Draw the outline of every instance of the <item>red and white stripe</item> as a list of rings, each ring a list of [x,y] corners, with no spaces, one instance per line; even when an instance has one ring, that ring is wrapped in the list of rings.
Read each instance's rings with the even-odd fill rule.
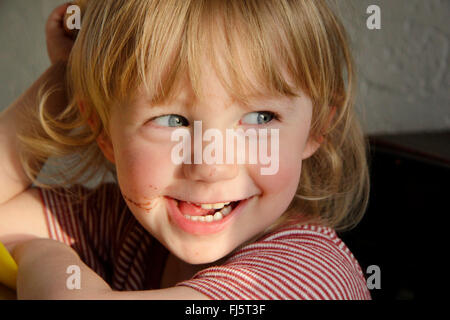
[[[208,268],[199,272],[191,279],[177,284],[190,287],[199,291],[213,299],[323,299],[329,300],[340,299],[371,299],[370,294],[360,267],[353,255],[331,228],[309,226],[291,227],[276,232],[238,250],[223,265]]]
[[[271,299],[328,299],[371,299],[361,268],[357,261],[346,245],[339,238],[333,229],[321,226],[306,225],[308,226],[293,226],[281,229],[263,237],[256,242],[239,248],[231,254],[224,264],[199,271],[192,279],[178,283],[177,286],[187,286],[199,291],[213,299],[256,299],[260,300]],[[55,192],[40,188],[50,238],[63,242],[71,246],[77,251],[84,262],[100,275],[116,290],[147,290],[146,281],[151,270],[161,270],[166,260],[152,258],[159,243],[142,227],[129,210],[116,184],[105,184],[80,204],[73,204],[68,194],[61,187]],[[93,191],[78,185],[69,191],[84,195]]]

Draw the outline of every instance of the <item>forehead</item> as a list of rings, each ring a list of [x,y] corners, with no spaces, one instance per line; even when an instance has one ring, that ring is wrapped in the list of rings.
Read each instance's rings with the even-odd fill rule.
[[[256,95],[252,94],[246,95],[244,100],[230,96],[223,88],[217,88],[215,83],[209,82],[212,85],[202,92],[205,94],[201,97],[197,97],[194,93],[192,87],[186,83],[174,91],[173,95],[163,100],[156,101],[144,90],[139,90],[139,94],[135,95],[131,105],[147,108],[162,108],[167,107],[190,108],[200,108],[203,106],[212,104],[219,105],[225,109],[229,108],[233,106],[241,108],[248,111],[251,111],[258,107],[281,107],[291,111],[295,105],[294,101],[300,98],[278,95],[272,95],[269,93]]]
[[[195,85],[189,76],[189,73],[179,73],[179,77],[175,80],[172,87],[164,90],[168,94],[158,98],[148,92],[144,86],[140,87],[135,98],[149,107],[175,105],[189,107],[218,102],[226,108],[232,105],[237,105],[245,109],[251,110],[256,105],[287,103],[288,105],[292,105],[292,100],[303,95],[302,89],[295,89],[295,96],[274,91],[269,90],[261,84],[261,79],[258,79],[250,69],[248,65],[243,65],[241,71],[246,74],[243,79],[251,82],[250,88],[255,89],[246,91],[240,88],[236,89],[233,79],[218,76],[218,73],[211,63],[209,59],[204,59]],[[283,78],[291,88],[295,88],[294,82],[286,68],[281,68]],[[239,94],[234,93],[239,90]]]

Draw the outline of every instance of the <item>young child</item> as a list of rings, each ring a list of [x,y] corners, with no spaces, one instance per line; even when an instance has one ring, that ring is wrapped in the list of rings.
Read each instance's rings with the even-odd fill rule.
[[[88,0],[79,2],[82,14],[82,25],[73,46],[61,27],[67,4],[55,10],[49,19],[47,27],[48,50],[53,65],[29,90],[0,116],[1,157],[0,239],[7,245],[18,265],[17,288],[18,298],[68,299],[370,299],[363,273],[355,258],[336,233],[355,226],[363,215],[368,199],[369,181],[364,137],[354,114],[354,69],[344,29],[324,0],[233,0],[221,1]],[[279,154],[278,172],[270,175],[261,175],[262,163],[174,163],[171,158],[176,142],[171,139],[172,132],[182,127],[193,132],[194,121],[201,121],[203,130],[215,129],[224,134],[227,129],[278,129],[278,146],[269,143],[269,149]],[[48,158],[69,160],[56,185],[50,186],[35,178]],[[116,182],[102,181],[92,189],[83,183],[99,172],[110,173]],[[82,284],[71,288],[66,282],[77,266]],[[64,90],[57,90],[62,83],[68,84]]]

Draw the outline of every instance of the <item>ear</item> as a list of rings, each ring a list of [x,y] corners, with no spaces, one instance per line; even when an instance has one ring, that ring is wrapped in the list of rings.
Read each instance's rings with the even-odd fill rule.
[[[308,158],[314,154],[319,148],[323,142],[324,140],[324,136],[322,135],[318,137],[316,137],[310,136],[306,144],[304,151],[302,155],[302,160],[304,160]],[[336,112],[336,106],[332,106],[330,112],[328,116],[327,122],[324,128],[325,130],[328,129],[334,116]]]
[[[106,134],[103,130],[97,138],[96,141],[99,147],[104,155],[110,162],[115,163],[114,151],[112,143],[110,139]],[[98,123],[98,119],[95,114],[92,114],[90,118],[88,119],[88,123],[92,130],[94,131],[95,127]],[[84,102],[80,100],[78,100],[78,105],[81,113],[85,113],[85,109]]]
[[[93,114],[89,117],[88,122],[88,123],[92,130],[95,126],[96,125],[98,120],[95,114]],[[81,114],[84,114],[86,109],[83,101],[78,99],[77,102],[79,109]]]
[[[98,136],[96,140],[99,147],[104,155],[111,163],[115,164],[114,149],[112,143],[110,139],[105,133],[103,130],[102,133]]]

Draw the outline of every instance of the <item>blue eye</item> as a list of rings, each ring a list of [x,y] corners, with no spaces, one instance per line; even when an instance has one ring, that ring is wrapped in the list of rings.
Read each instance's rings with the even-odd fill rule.
[[[251,124],[264,124],[268,123],[274,119],[278,119],[277,115],[275,113],[267,111],[259,111],[255,112],[252,112],[247,114],[243,117],[241,121],[244,123]]]
[[[188,126],[189,124],[188,120],[182,116],[178,115],[170,114],[172,115],[166,115],[155,118],[151,121],[154,121],[157,125],[167,127],[173,127]]]

